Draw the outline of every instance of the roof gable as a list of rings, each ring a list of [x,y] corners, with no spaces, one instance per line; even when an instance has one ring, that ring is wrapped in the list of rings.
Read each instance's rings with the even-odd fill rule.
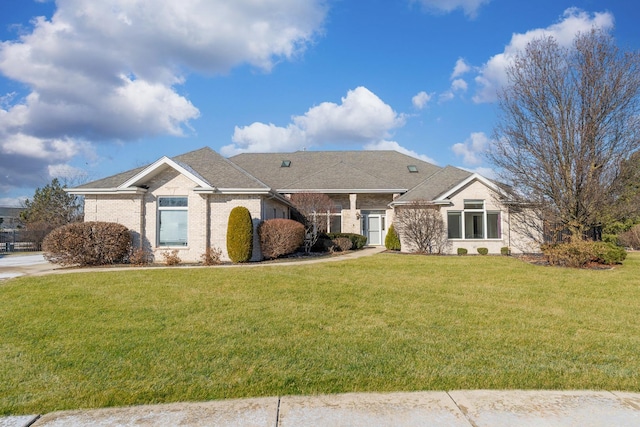
[[[202,188],[211,188],[211,185],[191,169],[174,160],[164,156],[135,175],[117,187],[117,190],[123,190],[144,185],[147,181],[168,167],[172,168],[181,174],[185,176]]]
[[[261,181],[206,146],[201,149],[190,152],[171,158],[165,156],[149,165],[134,169],[70,189],[69,192],[77,194],[135,192],[144,191],[139,187],[143,187],[148,180],[168,167],[172,168],[192,180],[199,191],[231,191],[250,192],[254,191],[265,192],[271,189]]]
[[[424,201],[435,202],[443,200],[449,192],[468,179],[476,174],[451,166],[447,166],[428,177],[423,181],[403,195],[396,199],[392,204],[397,205],[412,203],[418,201]]]

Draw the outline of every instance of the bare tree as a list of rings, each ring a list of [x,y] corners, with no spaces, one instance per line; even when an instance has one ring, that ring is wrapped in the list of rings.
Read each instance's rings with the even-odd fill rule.
[[[416,201],[408,205],[396,208],[394,223],[404,247],[408,247],[415,252],[428,254],[443,253],[447,246],[447,235],[444,221],[438,207],[427,202]]]
[[[509,85],[499,93],[499,106],[501,113],[495,132],[495,143],[488,154],[489,159],[498,167],[501,179],[512,187],[517,200],[528,205],[545,207],[555,216],[554,220],[570,232],[573,238],[581,238],[585,230],[602,222],[621,163],[640,148],[640,111],[638,99],[640,92],[640,54],[636,52],[620,52],[610,34],[595,29],[589,32],[577,35],[571,48],[561,48],[552,36],[534,40],[516,58],[508,70]]]
[[[329,196],[323,193],[315,193],[309,192],[307,193],[296,193],[291,195],[291,201],[297,211],[300,215],[305,227],[305,239],[304,244],[306,252],[309,252],[318,239],[318,234],[327,231],[328,215],[335,211],[335,205]]]

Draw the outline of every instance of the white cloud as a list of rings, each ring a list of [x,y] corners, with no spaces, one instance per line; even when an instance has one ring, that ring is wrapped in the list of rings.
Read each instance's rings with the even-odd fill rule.
[[[393,150],[419,159],[433,164],[437,164],[437,162],[431,158],[425,155],[419,154],[414,151],[401,146],[401,145],[394,141],[388,141],[384,140],[384,141],[373,142],[365,145],[364,148],[366,150]]]
[[[477,15],[479,8],[485,4],[487,4],[492,0],[414,0],[423,5],[427,10],[438,13],[449,13],[457,9],[462,9],[467,16],[473,18]]]
[[[40,17],[33,21],[33,27],[16,40],[0,43],[0,74],[29,88],[29,94],[22,99],[15,94],[0,94],[0,174],[21,175],[20,164],[33,160],[32,166],[38,165],[36,175],[48,175],[47,165],[64,164],[77,154],[76,146],[85,140],[97,141],[112,140],[123,142],[156,135],[183,135],[189,128],[189,122],[199,117],[199,111],[179,89],[189,73],[215,74],[224,73],[241,64],[248,64],[268,72],[277,62],[297,57],[320,34],[328,8],[323,0],[238,0],[230,2],[225,0],[105,0],[97,1],[75,0],[57,0],[55,14],[49,19]],[[18,141],[27,142],[29,147],[21,146]]]
[[[585,11],[575,8],[570,8],[565,11],[560,21],[546,28],[534,29],[522,34],[513,34],[510,42],[503,52],[491,57],[481,68],[480,74],[474,79],[479,87],[473,99],[478,103],[495,101],[497,97],[497,91],[507,83],[506,69],[513,60],[517,53],[524,50],[530,41],[547,36],[553,36],[560,46],[570,46],[577,33],[590,31],[593,27],[608,30],[614,29],[614,16],[608,12],[590,14]]]
[[[451,86],[451,90],[454,92],[464,92],[467,90],[468,86],[467,82],[465,80],[461,79],[456,79],[452,82]]]
[[[456,96],[456,94],[460,94],[466,92],[468,88],[468,83],[463,79],[459,78],[460,76],[465,74],[472,70],[472,67],[465,62],[461,57],[457,61],[453,71],[451,77],[452,82],[449,90],[440,94],[438,100],[440,104],[453,100]]]
[[[467,73],[472,70],[471,66],[467,64],[465,60],[463,58],[459,58],[456,62],[451,77],[452,80],[457,78]]]
[[[463,163],[466,165],[478,165],[482,163],[482,156],[488,147],[490,142],[489,138],[482,132],[471,133],[469,138],[462,143],[453,144],[452,149],[457,156],[463,157]]]
[[[450,101],[454,99],[455,97],[455,93],[454,95],[453,91],[449,90],[440,94],[438,99],[439,103],[442,103]]]
[[[365,87],[360,87],[349,91],[341,100],[341,104],[325,102],[311,108],[303,115],[292,117],[292,123],[284,127],[256,122],[248,126],[236,127],[232,138],[233,144],[222,147],[221,154],[229,156],[242,152],[267,152],[288,151],[333,143],[366,143],[383,140],[389,137],[392,130],[404,125],[405,117],[396,113],[393,109]]]
[[[477,173],[482,176],[488,179],[495,180],[497,180],[499,177],[497,173],[494,169],[486,167],[482,167],[470,168],[462,166],[458,168],[474,173]]]
[[[0,198],[0,206],[5,207],[21,207],[28,197],[26,196],[22,196],[24,197],[10,197]]]
[[[414,107],[421,110],[422,109],[427,105],[432,98],[433,94],[429,94],[424,91],[421,91],[412,98],[412,102]]]
[[[49,176],[52,178],[59,178],[65,181],[70,181],[72,182],[85,180],[89,174],[85,170],[71,166],[67,164],[56,164],[48,166]]]

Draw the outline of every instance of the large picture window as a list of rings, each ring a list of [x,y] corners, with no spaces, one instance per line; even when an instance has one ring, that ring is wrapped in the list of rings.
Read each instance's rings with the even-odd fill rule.
[[[158,246],[186,246],[188,242],[187,238],[188,234],[187,220],[188,216],[188,201],[187,197],[160,197],[158,200]]]
[[[501,239],[500,220],[500,212],[494,211],[486,211],[484,200],[464,200],[464,211],[450,211],[447,213],[448,235],[448,239]]]

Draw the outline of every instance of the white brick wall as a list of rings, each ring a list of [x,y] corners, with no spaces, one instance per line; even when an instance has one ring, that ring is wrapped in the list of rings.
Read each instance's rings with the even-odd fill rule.
[[[143,195],[138,194],[134,195],[86,195],[84,199],[84,221],[95,221],[114,222],[122,224],[132,231],[133,242],[137,247],[140,243],[140,236],[142,229],[143,221],[142,216],[143,208],[142,201]]]

